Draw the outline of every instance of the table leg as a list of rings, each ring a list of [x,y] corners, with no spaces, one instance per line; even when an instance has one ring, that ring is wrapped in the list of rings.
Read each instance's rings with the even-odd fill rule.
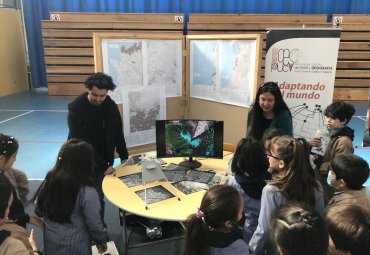
[[[124,210],[120,209],[119,208],[119,213],[120,225],[121,225],[123,229],[122,230],[123,237],[124,251],[124,255],[126,255],[128,251],[128,241],[127,230],[126,213]]]

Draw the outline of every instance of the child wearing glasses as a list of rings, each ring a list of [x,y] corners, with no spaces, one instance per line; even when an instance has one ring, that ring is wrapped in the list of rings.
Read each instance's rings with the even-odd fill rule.
[[[261,208],[257,228],[253,235],[249,244],[252,250],[257,254],[268,254],[272,253],[271,244],[269,240],[270,221],[271,215],[276,209],[289,202],[298,202],[306,204],[314,208],[321,213],[324,211],[324,205],[322,187],[315,177],[314,171],[310,163],[308,144],[304,139],[295,139],[288,136],[274,137],[270,144],[268,157],[270,168],[274,169],[276,173],[272,181],[267,184],[262,191],[261,204]]]
[[[277,128],[281,130],[284,135],[293,135],[292,118],[291,113],[287,105],[284,101],[280,90],[277,83],[273,82],[267,82],[258,89],[254,103],[248,115],[247,128],[247,137],[250,136],[260,141],[266,129],[271,128]]]
[[[244,232],[244,241],[249,242],[258,224],[258,219],[260,212],[262,191],[266,184],[266,179],[271,179],[271,174],[267,172],[269,165],[262,143],[253,138],[249,137],[247,138],[243,138],[237,145],[231,165],[231,171],[235,174],[229,181],[229,185],[234,186],[240,193],[244,200],[244,213],[245,217]]]
[[[186,223],[187,230],[185,239],[186,241],[183,255],[217,255],[240,254],[249,255],[249,246],[244,242],[241,228],[243,225],[243,200],[239,193],[234,187],[227,185],[217,185],[210,188],[205,194],[199,207],[194,214],[190,215]]]

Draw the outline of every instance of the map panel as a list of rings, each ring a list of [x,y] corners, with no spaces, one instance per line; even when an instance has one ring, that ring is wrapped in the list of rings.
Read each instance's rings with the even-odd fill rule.
[[[174,97],[181,96],[182,88],[182,63],[181,58],[182,46],[180,40],[147,40],[147,53],[148,57],[147,70],[147,83],[150,87],[152,85],[156,86],[161,85],[166,85],[166,97]]]
[[[203,190],[208,190],[209,186],[207,184],[203,183],[196,182],[190,181],[178,181],[180,182],[172,183],[172,185],[183,193],[187,195]]]
[[[124,88],[123,93],[124,131],[126,143],[128,147],[151,143],[155,142],[155,120],[166,118],[166,108],[165,87],[161,86],[162,87],[154,87]]]
[[[212,87],[216,86],[216,71],[217,45],[217,41],[198,41],[196,42],[191,42],[192,59],[191,72],[192,70],[191,76],[192,84],[196,85]]]
[[[103,65],[104,72],[110,75],[117,86],[116,91],[110,91],[109,94],[117,104],[121,104],[123,101],[120,89],[124,87],[157,86],[162,86],[166,87],[166,97],[177,97],[182,95],[182,40],[156,40],[134,39],[103,39],[102,43]]]
[[[136,186],[141,185],[143,184],[142,179],[142,174],[140,173],[134,173],[136,174],[132,174],[119,177],[120,180],[126,184],[129,188],[132,187]]]
[[[143,86],[143,51],[142,53],[143,46],[141,41],[125,40],[102,40],[103,60],[103,68],[104,72],[112,76],[114,82],[117,86],[117,88],[120,88],[124,86]],[[114,90],[116,91],[110,91],[109,94],[116,103],[122,103],[122,97],[119,89]]]
[[[194,182],[205,183],[205,184],[209,183],[214,176],[215,174],[216,173],[212,171],[208,172],[196,170],[189,170],[184,178],[184,181],[190,181]]]
[[[253,93],[255,77],[256,47],[256,40],[191,40],[190,75],[190,96],[208,100],[242,106],[250,106],[253,100]]]
[[[170,198],[175,197],[174,195],[162,186],[157,186],[150,188],[146,189],[146,203],[149,204],[150,204],[162,201]],[[141,191],[136,191],[136,193],[145,203],[145,190],[139,190]]]

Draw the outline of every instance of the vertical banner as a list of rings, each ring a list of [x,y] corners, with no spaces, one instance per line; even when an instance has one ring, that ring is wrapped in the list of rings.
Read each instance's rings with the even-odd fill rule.
[[[365,125],[364,129],[363,146],[366,147],[370,147],[370,87],[369,90],[369,98],[367,112]]]
[[[274,29],[267,32],[266,39],[265,81],[272,81],[277,82],[282,93],[284,99],[291,111],[293,119],[293,132],[295,137],[303,137],[307,139],[314,137],[318,129],[323,129],[325,125],[325,118],[323,114],[324,109],[332,102],[337,60],[340,38],[340,29],[306,29]]]

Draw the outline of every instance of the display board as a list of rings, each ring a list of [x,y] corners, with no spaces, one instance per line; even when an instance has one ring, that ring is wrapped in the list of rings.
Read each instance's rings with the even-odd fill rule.
[[[29,90],[29,86],[27,78],[27,66],[26,53],[24,41],[24,36],[22,26],[22,11],[9,8],[0,8],[0,34],[1,38],[0,43],[0,68],[1,72],[0,81],[0,96],[4,96]]]
[[[257,86],[260,66],[261,44],[261,40],[258,34],[222,34],[212,35],[208,34],[206,35],[190,35],[186,37],[186,47],[187,51],[186,66],[186,96],[188,104],[187,118],[198,119],[211,119],[224,121],[224,141],[235,144],[246,135],[246,127],[248,110],[253,101]]]
[[[184,82],[184,58],[182,54],[184,47],[183,34],[174,32],[164,33],[101,33],[94,33],[94,53],[95,71],[110,74],[118,88],[109,94],[121,108],[126,143],[131,153],[139,151],[154,149],[155,135],[155,119],[183,118]]]
[[[300,29],[295,29],[288,28],[284,29],[272,29],[267,32],[266,41],[265,82],[277,82],[281,91],[283,97],[291,111],[293,124],[293,133],[294,137],[303,137],[308,140],[316,135],[317,130],[322,130],[326,128],[323,112],[328,105],[332,102],[333,98],[337,59],[340,39],[340,29],[335,28],[321,29],[306,28]]]
[[[368,96],[369,96],[367,112],[366,116],[366,120],[364,128],[363,146],[366,147],[370,147],[370,86],[369,89]]]

